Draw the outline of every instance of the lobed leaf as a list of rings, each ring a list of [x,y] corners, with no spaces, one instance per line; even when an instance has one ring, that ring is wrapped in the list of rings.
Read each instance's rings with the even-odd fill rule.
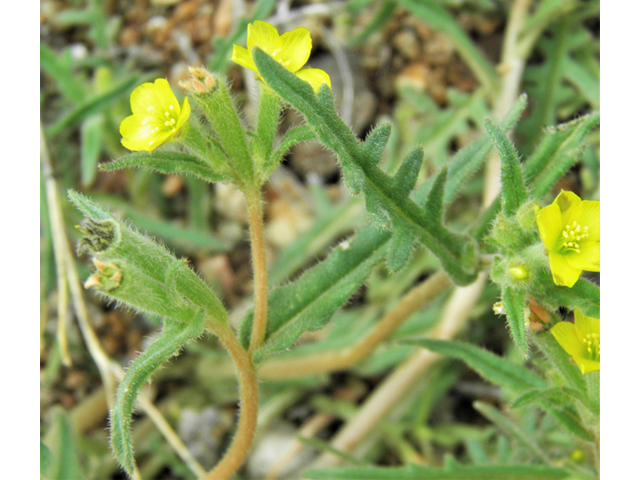
[[[526,335],[525,314],[527,294],[524,290],[520,290],[510,287],[505,287],[502,293],[502,300],[506,313],[508,323],[513,340],[523,357],[527,359],[529,352]]]

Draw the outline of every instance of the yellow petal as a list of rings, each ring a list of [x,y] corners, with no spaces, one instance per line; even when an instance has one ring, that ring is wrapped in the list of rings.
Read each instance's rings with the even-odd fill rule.
[[[600,239],[600,201],[592,201],[584,200],[576,209],[574,215],[571,219],[572,222],[574,220],[583,227],[588,227],[589,240],[595,241]]]
[[[565,255],[567,262],[570,266],[577,269],[598,272],[600,271],[600,241],[595,241],[591,242],[582,240],[580,243],[580,253],[573,251],[566,252]]]
[[[575,360],[583,375],[590,372],[595,371],[600,371],[600,362],[598,361],[589,360],[584,358],[573,358]]]
[[[256,46],[270,55],[274,57],[279,45],[279,35],[276,28],[267,22],[257,20],[248,26],[247,50],[251,55]]]
[[[576,283],[582,272],[582,269],[577,269],[569,265],[565,256],[551,250],[549,252],[549,260],[554,282],[557,285],[571,287]]]
[[[553,336],[567,353],[573,357],[581,357],[583,352],[583,346],[576,333],[575,325],[569,322],[560,322],[553,326],[550,330]]]
[[[553,203],[559,207],[562,217],[562,225],[570,223],[569,219],[574,210],[579,206],[582,201],[574,192],[561,190],[560,194],[556,198]]]
[[[284,33],[279,39],[278,50],[274,58],[282,65],[290,71],[294,73],[301,69],[305,65],[309,58],[312,46],[312,42],[309,30],[305,28],[298,28],[292,31]]]
[[[180,113],[175,127],[176,129],[176,133],[180,131],[181,127],[185,124],[188,119],[190,115],[190,105],[188,99],[186,96],[180,109]]]
[[[153,150],[170,138],[173,134],[170,130],[160,129],[156,133],[155,127],[160,125],[156,117],[141,115],[133,115],[125,118],[121,123],[120,130],[122,137],[121,143],[130,150],[135,151],[141,151],[139,150],[149,151]]]
[[[560,209],[554,200],[552,204],[539,210],[536,216],[539,230],[541,238],[546,248],[550,251],[554,249],[563,229],[562,217]]]
[[[231,60],[236,63],[257,73],[258,71],[250,52],[245,48],[237,45],[233,45],[233,51],[232,55]]]
[[[167,111],[171,110],[171,106],[178,111],[179,107],[177,100],[166,79],[161,78],[152,83],[148,82],[141,85],[134,90],[131,95],[131,106],[133,114],[147,114],[152,111],[159,115],[163,115]]]
[[[579,310],[575,310],[574,313],[575,325],[576,331],[579,337],[582,338],[586,337],[590,334],[595,334],[600,335],[600,320],[595,318],[586,316]]]
[[[307,82],[311,85],[315,92],[319,90],[321,85],[325,84],[331,88],[331,81],[329,75],[324,71],[320,69],[312,68],[306,68],[297,72],[297,77]]]

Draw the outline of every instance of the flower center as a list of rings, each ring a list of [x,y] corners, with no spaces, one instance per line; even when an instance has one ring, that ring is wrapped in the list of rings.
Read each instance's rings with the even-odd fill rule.
[[[562,243],[560,248],[561,252],[565,252],[568,250],[575,251],[576,253],[580,253],[580,241],[588,237],[589,235],[588,226],[581,226],[575,220],[571,225],[567,224],[562,232]]]
[[[589,333],[581,340],[585,344],[586,350],[585,358],[594,361],[600,361],[600,335],[597,333]]]

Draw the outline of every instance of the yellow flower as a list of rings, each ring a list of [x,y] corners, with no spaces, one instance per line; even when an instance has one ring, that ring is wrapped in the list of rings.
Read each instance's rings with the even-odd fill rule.
[[[572,357],[579,367],[583,375],[590,372],[600,370],[600,320],[590,317],[584,316],[579,310],[575,310],[574,314],[575,320],[575,324],[568,322],[559,322],[551,329],[551,333],[566,352]]]
[[[145,83],[136,88],[132,93],[130,99],[133,115],[125,118],[120,125],[120,132],[123,137],[121,141],[125,147],[133,151],[151,151],[167,141],[177,134],[190,115],[190,105],[186,97],[181,107],[178,102],[166,79],[158,79],[153,83]]]
[[[302,28],[298,28],[290,32],[287,32],[280,36],[276,28],[270,24],[256,19],[254,23],[248,25],[247,49],[234,44],[233,48],[232,61],[255,72],[259,73],[252,56],[253,49],[257,47],[273,57],[276,61],[303,80],[307,82],[313,87],[314,91],[318,91],[321,85],[325,84],[331,87],[330,76],[322,70],[313,68],[303,68],[311,53],[312,42],[309,30]]]
[[[537,214],[537,222],[542,241],[547,249],[554,282],[558,285],[571,287],[575,284],[583,270],[600,272],[600,201],[582,201],[575,193],[567,191],[561,191],[552,204],[541,209]]]

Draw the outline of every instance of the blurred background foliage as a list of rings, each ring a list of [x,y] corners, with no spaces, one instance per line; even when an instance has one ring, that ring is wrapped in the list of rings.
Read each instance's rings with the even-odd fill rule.
[[[345,120],[362,138],[378,121],[391,121],[394,127],[382,168],[391,172],[416,143],[424,146],[425,160],[419,184],[481,134],[498,88],[500,56],[510,2],[506,0],[357,0],[324,2],[273,0],[40,0],[41,119],[62,201],[67,235],[74,243],[79,215],[65,200],[66,188],[81,190],[190,260],[205,279],[219,292],[237,325],[251,304],[251,271],[245,207],[241,194],[229,185],[211,186],[180,176],[163,176],[144,170],[99,173],[97,165],[123,154],[118,123],[129,114],[129,93],[142,82],[165,76],[175,88],[192,64],[226,72],[249,122],[255,110],[254,78],[228,62],[233,43],[244,43],[247,22],[264,18],[282,30],[303,26],[311,31],[314,44],[310,65],[330,72],[337,104]],[[353,455],[344,453],[346,464],[399,466],[414,463],[441,466],[451,461],[474,465],[538,463],[555,466],[569,465],[584,478],[593,478],[588,452],[533,405],[501,412],[515,398],[485,381],[459,361],[443,358],[416,383],[413,389]],[[261,411],[254,449],[238,478],[298,478],[318,453],[330,449],[330,438],[386,376],[415,349],[396,340],[428,332],[438,319],[442,297],[411,317],[392,337],[362,361],[343,371],[294,379],[269,378],[261,383]],[[58,288],[49,210],[44,184],[41,189],[41,469],[50,480],[123,478],[108,448],[105,391],[96,367],[72,318],[66,318],[72,366],[64,366],[56,337]],[[538,0],[524,29],[527,58],[521,89],[529,95],[529,107],[512,136],[521,154],[529,155],[547,128],[599,108],[599,1]],[[362,199],[349,196],[332,155],[315,142],[296,146],[264,189],[270,286],[282,285],[325,256],[366,221]],[[238,395],[230,362],[213,338],[189,345],[185,353],[157,374],[146,392],[205,469],[211,467],[221,455],[233,431]],[[280,356],[284,359],[347,346],[364,334],[408,289],[437,269],[437,262],[422,249],[415,250],[409,266],[391,277],[382,263],[325,329],[302,337],[297,348]],[[159,320],[118,309],[87,293],[91,323],[108,355],[125,367],[149,341]],[[144,479],[195,479],[145,415],[134,422],[134,445]],[[490,309],[498,296],[497,288],[488,285],[472,314],[471,326],[462,338],[520,364],[503,320]],[[599,199],[599,131],[590,132],[577,165],[550,191],[549,200],[562,188],[573,190],[583,198]],[[449,223],[463,225],[478,214],[483,185],[481,171],[459,193],[448,215]],[[301,116],[287,110],[282,128],[301,122]],[[76,262],[82,279],[88,275],[86,261]],[[529,364],[544,367],[544,359],[534,356]]]

